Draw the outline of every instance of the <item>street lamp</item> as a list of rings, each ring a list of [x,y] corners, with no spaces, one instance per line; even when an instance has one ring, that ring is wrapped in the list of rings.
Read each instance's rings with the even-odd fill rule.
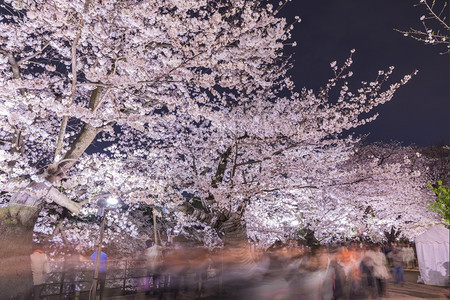
[[[90,299],[95,300],[96,296],[98,281],[99,270],[101,253],[103,237],[104,235],[104,231],[106,220],[105,210],[112,209],[114,205],[117,205],[119,201],[116,197],[111,196],[106,199],[102,198],[97,201],[98,208],[97,212],[97,216],[98,220],[101,220],[100,236],[98,244],[97,253],[95,262],[95,266],[93,282],[90,297]]]

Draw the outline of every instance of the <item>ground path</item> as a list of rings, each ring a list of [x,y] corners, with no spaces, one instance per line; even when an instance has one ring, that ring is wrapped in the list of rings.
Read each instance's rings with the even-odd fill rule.
[[[445,299],[445,300],[450,299],[449,287],[433,286],[422,284],[417,283],[417,281],[419,274],[418,270],[405,270],[405,283],[402,285],[397,285],[390,281],[388,282],[387,289],[387,295],[383,299]]]
[[[405,270],[405,282],[402,284],[396,284],[391,280],[387,282],[387,293],[382,299],[390,300],[415,299],[433,299],[446,300],[450,299],[450,292],[449,287],[433,286],[416,283],[420,272],[416,269]],[[114,296],[106,297],[106,299],[133,299],[137,300],[146,299],[153,300],[159,298],[154,296],[148,296],[143,293],[134,294],[125,296]],[[196,299],[196,294],[185,292],[181,292],[177,299],[182,300],[187,300]],[[215,300],[220,299],[233,300],[215,296],[206,296],[199,298],[201,299]],[[162,299],[173,299],[170,294],[165,294]],[[375,297],[370,297],[366,299],[380,299]],[[250,300],[259,300],[257,299],[247,299]],[[357,299],[360,300],[366,300],[364,299]]]

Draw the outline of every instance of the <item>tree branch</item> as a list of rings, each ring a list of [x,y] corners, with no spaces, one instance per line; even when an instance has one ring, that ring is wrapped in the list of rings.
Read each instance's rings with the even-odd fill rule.
[[[76,53],[78,42],[80,38],[81,34],[81,30],[84,25],[85,21],[83,17],[81,17],[81,20],[79,25],[77,29],[77,33],[74,40],[72,44],[71,50],[72,72],[72,81],[71,94],[70,99],[73,100],[75,95],[76,88],[77,82],[77,58]],[[86,0],[83,11],[84,14],[87,13],[89,7],[90,1],[91,0]]]
[[[216,173],[211,183],[212,188],[213,187],[217,187],[217,183],[221,182],[228,163],[228,159],[231,153],[232,149],[232,147],[228,147],[226,151],[220,155],[219,165],[218,165]]]
[[[50,182],[54,182],[58,179],[59,175],[64,173],[70,169],[90,145],[100,131],[102,131],[102,128],[97,128],[87,123],[83,125],[80,133],[72,144],[69,150],[64,156],[62,161],[58,162],[58,166],[51,165],[47,170],[48,174],[46,179]],[[89,108],[92,110],[98,105],[100,97],[101,92],[104,87],[98,87],[92,91],[89,103]]]
[[[13,78],[16,79],[21,79],[20,71],[19,70],[19,66],[17,62],[12,54],[8,54],[8,62],[10,63],[13,73]]]
[[[300,145],[300,143],[296,143],[281,149],[280,149],[274,152],[269,156],[267,156],[259,160],[250,160],[236,164],[236,167],[238,167],[251,164],[255,164],[260,163],[267,160],[270,160],[273,156],[278,155],[282,153],[287,150],[294,148]]]
[[[80,212],[80,208],[81,208],[80,204],[71,200],[57,189],[55,187],[51,186],[48,191],[46,197],[47,198],[52,201],[63,207],[67,208],[70,211],[75,214],[79,214]]]
[[[424,3],[427,8],[427,9],[429,12],[433,17],[436,20],[442,24],[443,24],[444,28],[448,30],[450,30],[449,24],[448,26],[443,19],[434,12],[432,6],[431,8],[426,0],[425,0],[421,3]],[[447,6],[447,2],[445,2],[443,9]],[[434,5],[434,0],[433,2],[433,7]]]
[[[61,123],[60,130],[58,136],[56,148],[54,156],[54,163],[56,162],[62,151],[63,145],[64,136],[65,134],[68,121],[68,116],[63,116]]]
[[[50,44],[50,42],[47,42],[42,48],[40,51],[38,51],[34,54],[30,56],[23,58],[16,63],[19,65],[20,65],[31,59],[32,59],[44,51]]]

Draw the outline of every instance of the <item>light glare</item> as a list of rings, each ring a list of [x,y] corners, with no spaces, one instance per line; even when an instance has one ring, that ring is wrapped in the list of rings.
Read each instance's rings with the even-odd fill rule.
[[[110,205],[116,205],[118,203],[118,199],[115,197],[110,197],[107,199],[107,203]]]

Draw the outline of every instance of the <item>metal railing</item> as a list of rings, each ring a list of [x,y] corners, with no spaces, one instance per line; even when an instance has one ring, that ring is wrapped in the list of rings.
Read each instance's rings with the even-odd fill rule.
[[[89,293],[92,287],[94,271],[94,264],[91,262],[81,262],[73,268],[68,269],[64,261],[51,261],[50,266],[51,271],[47,276],[46,281],[42,288],[40,296],[44,299],[65,299],[68,297],[78,299],[89,299]],[[144,291],[144,282],[149,276],[145,261],[128,259],[122,260],[112,260],[108,259],[107,266],[105,290],[109,296],[114,295],[126,295]],[[183,280],[189,280],[198,290],[201,294],[202,286],[202,277],[195,271],[191,270],[183,274]],[[161,288],[167,290],[170,286],[170,274],[162,272],[161,276]],[[153,288],[153,281],[149,280],[150,287]]]

